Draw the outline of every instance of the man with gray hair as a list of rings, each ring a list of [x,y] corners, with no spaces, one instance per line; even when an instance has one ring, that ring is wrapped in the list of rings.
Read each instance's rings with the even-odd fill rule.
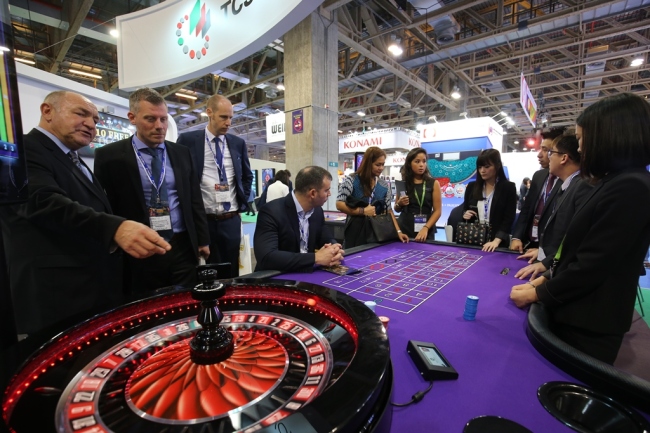
[[[48,94],[40,107],[41,115],[39,125],[23,137],[28,173],[28,200],[25,204],[2,208],[2,228],[9,272],[11,293],[19,334],[30,334],[44,329],[64,320],[77,321],[98,310],[121,302],[122,289],[121,254],[117,246],[134,258],[142,258],[166,253],[171,246],[152,229],[138,222],[115,215],[98,179],[79,157],[77,151],[89,145],[96,135],[96,125],[99,118],[97,109],[91,101],[79,94],[67,91],[58,91]]]
[[[311,166],[301,169],[297,176],[294,191],[283,198],[269,202],[259,212],[254,237],[254,250],[257,263],[255,271],[276,270],[284,272],[312,272],[315,266],[330,266],[339,265],[343,258],[344,252],[340,244],[336,243],[328,227],[324,225],[324,213],[322,207],[330,195],[332,176],[327,170],[317,166]]]
[[[186,148],[165,140],[168,124],[167,106],[162,96],[153,89],[143,88],[131,93],[129,100],[129,120],[136,128],[136,133],[132,137],[109,144],[96,150],[95,167],[96,173],[103,185],[114,212],[118,215],[139,221],[148,225],[170,242],[172,249],[168,254],[138,261],[127,258],[125,283],[130,292],[142,292],[173,285],[193,286],[196,282],[196,266],[200,257],[209,257],[209,234],[198,181],[191,162],[190,152]]]

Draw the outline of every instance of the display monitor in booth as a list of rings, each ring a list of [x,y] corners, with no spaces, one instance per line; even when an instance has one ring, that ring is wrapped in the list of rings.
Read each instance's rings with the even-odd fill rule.
[[[363,157],[364,153],[362,152],[356,152],[354,156],[354,171],[356,172],[359,168],[361,164]]]
[[[0,0],[0,13],[1,17],[0,28],[0,58],[1,62],[0,81],[2,96],[0,103],[0,204],[18,203],[26,200],[28,191],[26,165],[22,138],[23,134],[18,93],[18,87],[13,45],[13,34],[7,0]]]
[[[262,190],[264,191],[268,185],[270,181],[274,178],[275,173],[275,169],[273,168],[263,168],[262,170],[261,168],[262,174]]]

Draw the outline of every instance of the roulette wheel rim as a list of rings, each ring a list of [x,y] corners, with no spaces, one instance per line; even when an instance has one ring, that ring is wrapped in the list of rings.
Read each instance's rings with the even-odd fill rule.
[[[226,311],[238,311],[232,306],[245,304],[249,307],[258,303],[280,302],[280,312],[284,308],[314,310],[341,326],[353,336],[356,345],[354,355],[338,378],[327,386],[314,400],[280,420],[289,425],[296,422],[311,425],[314,431],[375,431],[390,424],[391,413],[389,401],[392,390],[392,374],[388,341],[385,331],[376,315],[361,303],[353,298],[335,290],[311,284],[277,280],[251,281],[233,281],[226,295],[220,302]],[[153,312],[151,306],[172,301],[180,308],[186,308],[196,303],[188,300],[189,296],[187,291],[172,290],[167,292],[129,304],[94,317],[53,338],[27,359],[17,371],[6,390],[3,400],[3,427],[12,422],[12,411],[20,402],[20,397],[12,401],[18,391],[30,392],[29,385],[24,385],[47,358],[59,353],[62,347],[73,352],[72,346],[93,345],[87,341],[78,341],[88,329],[94,329],[95,336],[106,329],[109,334],[116,329],[115,336],[122,332],[113,324],[106,323],[121,315],[129,320],[143,320]],[[318,299],[317,307],[307,304],[307,299]],[[267,425],[262,430],[274,431]],[[84,346],[78,352],[83,352]]]

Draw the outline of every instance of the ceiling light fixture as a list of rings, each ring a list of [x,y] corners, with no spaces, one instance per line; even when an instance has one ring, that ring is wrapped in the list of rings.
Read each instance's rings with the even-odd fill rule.
[[[461,94],[459,90],[458,86],[454,86],[452,91],[450,95],[453,99],[457,99],[456,100],[461,98]]]
[[[285,89],[285,87],[283,83],[283,79],[281,78],[280,78],[276,86],[277,89],[281,91],[284,91]]]
[[[630,64],[630,66],[636,67],[641,65],[644,63],[644,59],[640,57],[633,59]]]
[[[188,99],[192,100],[196,100],[199,99],[195,96],[187,94],[176,92],[175,95],[179,97]]]
[[[432,120],[436,123],[438,123],[437,116],[435,115],[433,115],[429,117],[428,120]]]
[[[7,47],[5,46],[0,46],[0,52],[8,52],[11,50]]]
[[[396,56],[400,56],[403,52],[403,49],[396,43],[392,43],[388,48],[388,50],[392,55]]]
[[[37,64],[36,63],[35,61],[28,59],[16,57],[15,60],[22,63],[33,65]]]
[[[360,111],[357,111],[356,115],[357,113],[357,115],[362,117],[366,115],[364,111],[362,110],[358,110]]]
[[[69,69],[68,71],[73,74],[75,74],[88,77],[97,79],[101,79],[103,78],[101,75],[88,72],[74,69]]]
[[[111,36],[116,38],[119,37],[119,31],[116,29],[111,29],[109,32],[109,33]]]

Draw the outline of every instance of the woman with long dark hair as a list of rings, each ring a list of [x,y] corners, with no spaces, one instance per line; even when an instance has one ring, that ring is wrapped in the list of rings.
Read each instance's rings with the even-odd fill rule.
[[[355,173],[346,177],[340,185],[336,205],[338,210],[348,215],[346,222],[344,248],[349,248],[360,245],[367,244],[373,233],[366,217],[373,217],[386,211],[390,214],[399,237],[402,242],[408,242],[408,236],[401,232],[391,208],[392,194],[388,183],[379,177],[384,169],[386,154],[382,149],[372,146],[365,151],[361,164]]]
[[[513,286],[510,297],[519,308],[538,301],[547,306],[552,331],[560,338],[577,349],[610,365],[615,361],[625,333],[630,329],[633,314],[637,284],[644,258],[650,242],[650,213],[647,208],[650,201],[650,174],[646,168],[650,163],[650,107],[644,99],[636,95],[625,93],[602,99],[589,107],[578,117],[576,132],[582,157],[581,175],[593,183],[594,187],[572,219],[550,270],[529,283]]]
[[[395,211],[400,212],[398,222],[402,232],[417,242],[422,242],[435,239],[436,223],[441,215],[441,189],[438,181],[434,179],[429,172],[427,164],[427,152],[422,148],[414,148],[407,154],[404,165],[399,169],[406,186],[406,195],[400,196],[395,204]]]
[[[491,228],[491,239],[483,245],[483,251],[493,251],[503,243],[505,246],[509,245],[511,228],[515,219],[517,199],[516,185],[508,180],[505,174],[499,151],[495,149],[488,149],[481,152],[476,160],[477,172],[476,181],[470,182],[465,192],[463,207],[463,219],[469,222],[473,222],[479,219],[490,224]]]

